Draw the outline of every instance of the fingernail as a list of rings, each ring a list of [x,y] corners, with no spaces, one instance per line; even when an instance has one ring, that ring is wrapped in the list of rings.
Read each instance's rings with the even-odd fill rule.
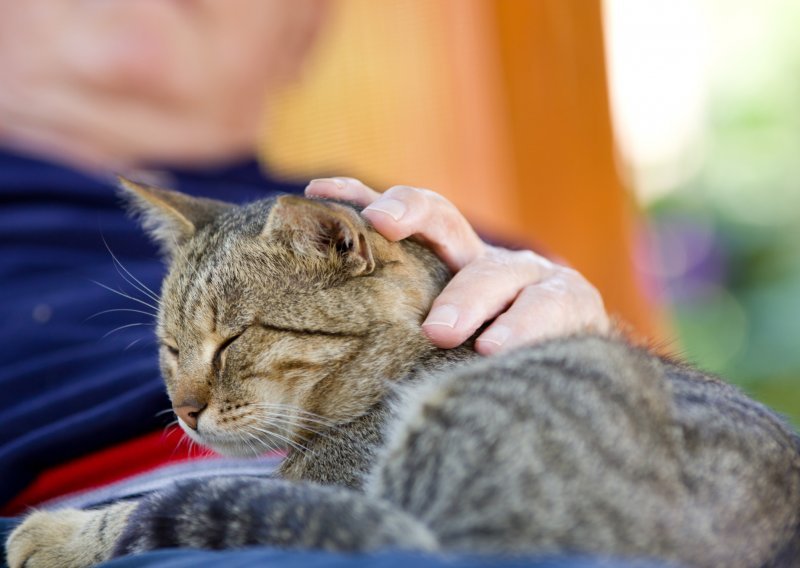
[[[422,326],[439,325],[454,328],[458,320],[459,314],[458,310],[454,305],[445,304],[438,307],[431,311]]]
[[[367,207],[364,211],[365,212],[375,211],[383,213],[390,216],[396,221],[400,220],[406,212],[406,207],[403,202],[389,198],[384,199],[380,199]]]
[[[307,187],[311,186],[313,184],[324,184],[333,185],[337,189],[343,189],[346,185],[344,181],[340,179],[336,178],[321,178],[317,179],[314,179],[310,181]]]
[[[494,344],[494,345],[501,346],[508,340],[512,333],[511,329],[503,325],[494,325],[476,340]]]

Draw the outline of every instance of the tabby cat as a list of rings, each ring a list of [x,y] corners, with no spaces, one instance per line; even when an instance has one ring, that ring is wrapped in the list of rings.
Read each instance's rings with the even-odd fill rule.
[[[420,322],[451,274],[433,254],[413,241],[387,242],[347,204],[288,196],[237,206],[124,182],[125,192],[169,260],[157,324],[162,372],[174,407],[188,437],[225,455],[256,455],[276,446],[289,450],[278,479],[227,477],[182,483],[136,502],[121,502],[100,510],[36,512],[9,537],[8,556],[11,567],[85,566],[112,557],[164,547],[233,548],[252,544],[333,551],[396,549],[514,554],[569,553],[656,558],[697,567],[795,566],[800,564],[800,462],[798,438],[779,416],[718,379],[658,357],[618,339],[589,334],[561,338],[499,356],[479,359],[469,348],[435,349],[420,332]]]

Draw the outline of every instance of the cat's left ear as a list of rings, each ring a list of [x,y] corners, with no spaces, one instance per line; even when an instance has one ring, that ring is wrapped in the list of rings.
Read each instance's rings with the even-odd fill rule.
[[[195,234],[197,230],[231,207],[231,204],[209,199],[194,197],[178,192],[145,185],[120,177],[119,182],[122,195],[134,213],[140,216],[143,228],[160,247],[168,260],[175,256],[175,252]]]
[[[271,239],[278,239],[285,242],[300,254],[340,259],[353,275],[367,275],[375,270],[375,260],[367,236],[369,230],[366,223],[354,209],[338,203],[304,198],[296,196],[285,195],[278,198],[270,211],[262,235]]]

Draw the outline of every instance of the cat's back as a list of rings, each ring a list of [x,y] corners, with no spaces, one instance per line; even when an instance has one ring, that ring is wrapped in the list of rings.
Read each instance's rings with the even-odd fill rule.
[[[800,438],[784,419],[765,406],[747,397],[738,389],[714,377],[710,377],[684,365],[666,364],[663,372],[672,392],[675,423],[679,426],[680,440],[684,455],[684,475],[692,496],[692,507],[707,512],[715,534],[724,536],[727,541],[748,543],[751,552],[761,550],[775,561],[764,566],[800,566]]]
[[[662,557],[705,565],[760,566],[789,542],[797,521],[800,474],[794,435],[777,417],[730,386],[666,363],[624,343],[598,337],[585,336],[554,341],[466,364],[411,388],[402,398],[384,455],[373,476],[371,489],[427,522],[447,548],[511,552],[574,551]]]

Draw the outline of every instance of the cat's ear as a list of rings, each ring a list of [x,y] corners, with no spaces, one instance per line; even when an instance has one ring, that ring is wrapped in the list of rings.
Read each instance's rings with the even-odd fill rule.
[[[128,204],[133,213],[140,217],[142,226],[159,246],[169,261],[174,255],[176,250],[188,241],[198,229],[232,206],[224,202],[203,198],[194,197],[178,192],[140,184],[119,176],[119,185],[122,196]]]
[[[356,211],[349,207],[336,203],[287,195],[278,198],[269,213],[262,235],[270,239],[278,239],[284,241],[297,252],[304,255],[313,255],[341,260],[353,275],[367,275],[375,269],[375,260],[367,238],[368,226]]]

